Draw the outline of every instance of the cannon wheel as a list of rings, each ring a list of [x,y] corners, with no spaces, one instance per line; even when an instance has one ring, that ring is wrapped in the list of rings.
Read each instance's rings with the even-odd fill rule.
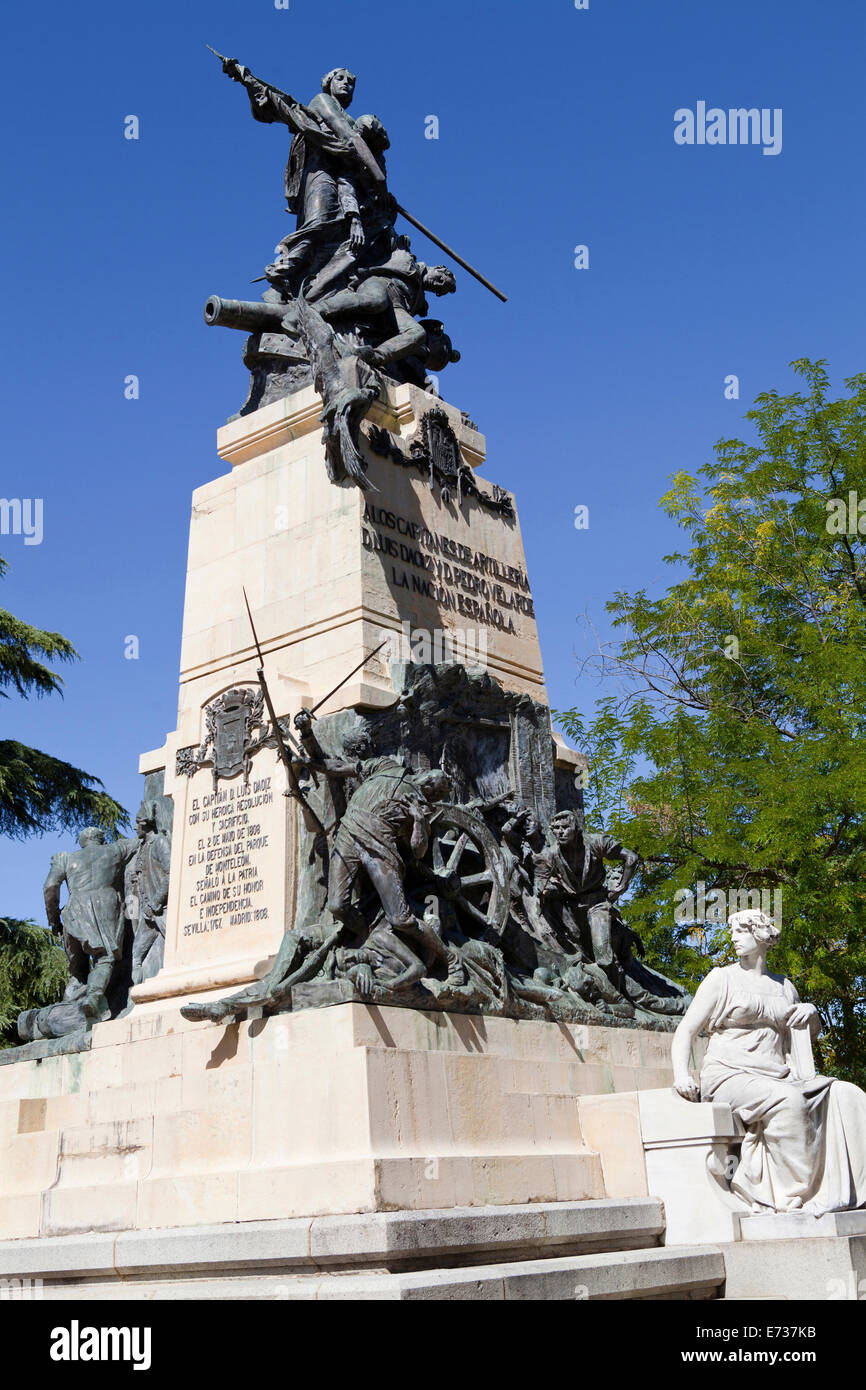
[[[508,915],[510,899],[505,863],[496,839],[482,818],[463,808],[449,805],[440,809],[431,826],[430,843],[425,861],[428,877],[437,883],[435,892],[451,902],[464,935],[477,938],[488,932],[497,937],[504,928]]]

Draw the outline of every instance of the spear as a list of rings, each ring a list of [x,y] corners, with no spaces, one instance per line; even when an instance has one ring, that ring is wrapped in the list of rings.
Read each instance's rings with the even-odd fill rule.
[[[397,210],[405,219],[499,299],[502,303],[507,303],[507,296],[463,258],[458,253],[418,220],[403,207],[397,203]]]

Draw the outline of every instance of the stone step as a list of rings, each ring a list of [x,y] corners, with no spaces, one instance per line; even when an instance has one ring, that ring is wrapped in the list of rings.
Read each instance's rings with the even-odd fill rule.
[[[45,1191],[0,1200],[0,1215],[11,1238],[50,1237],[116,1232],[240,1224],[321,1217],[342,1213],[474,1209],[505,1205],[516,1192],[522,1195],[513,1205],[572,1204],[604,1199],[604,1185],[597,1155],[586,1153],[557,1153],[446,1155],[436,1158],[396,1154],[380,1156],[370,1154],[287,1165],[278,1163],[182,1172],[172,1165],[153,1167],[146,1177],[116,1180],[77,1185],[94,1160],[87,1160]],[[32,1200],[40,1210],[27,1213],[26,1207]]]
[[[192,1275],[165,1269],[160,1276],[92,1279],[69,1278],[40,1286],[39,1296],[47,1301],[187,1301],[556,1301],[715,1300],[721,1298],[725,1276],[724,1258],[718,1247],[689,1246],[510,1261],[496,1264],[438,1268],[407,1272],[372,1271],[364,1273],[230,1272]]]
[[[279,1296],[287,1300],[488,1301],[521,1300],[525,1301],[660,1300],[717,1299],[724,1288],[725,1268],[723,1256],[717,1247],[665,1247],[519,1261],[456,1269],[442,1269],[396,1274],[377,1274],[285,1281]],[[239,1287],[227,1296],[247,1298],[275,1296],[255,1292],[250,1285],[245,1292]]]
[[[720,1255],[714,1247],[667,1248],[660,1245],[665,1226],[660,1202],[644,1198],[425,1211],[404,1211],[86,1235],[0,1242],[0,1279],[39,1281],[43,1298],[74,1298],[353,1299],[652,1298],[716,1298],[725,1275]]]

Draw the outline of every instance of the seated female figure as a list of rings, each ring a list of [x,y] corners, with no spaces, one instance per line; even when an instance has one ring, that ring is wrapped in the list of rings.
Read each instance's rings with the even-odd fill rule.
[[[735,913],[728,921],[737,963],[712,969],[701,984],[673,1039],[674,1089],[687,1100],[726,1102],[746,1127],[740,1162],[731,1183],[732,1191],[757,1211],[770,1209],[779,1212],[805,1209],[818,1216],[826,1211],[854,1209],[866,1205],[866,1093],[850,1083],[814,1075],[810,1038],[822,1031],[815,1007],[801,1002],[791,981],[767,969],[767,954],[781,934],[770,917],[758,910]],[[691,1045],[704,1027],[710,1038],[698,1085],[688,1070]]]

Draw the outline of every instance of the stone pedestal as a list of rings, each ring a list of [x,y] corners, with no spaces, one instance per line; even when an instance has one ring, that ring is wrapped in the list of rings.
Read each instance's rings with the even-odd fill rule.
[[[312,387],[230,423],[218,432],[218,450],[231,469],[194,492],[182,637],[178,722],[161,749],[141,756],[142,773],[164,773],[164,792],[175,800],[174,830],[164,969],[132,991],[138,1008],[160,1007],[163,1000],[205,991],[224,992],[264,975],[294,914],[297,886],[297,849],[284,797],[285,777],[273,748],[263,747],[214,778],[214,717],[229,704],[227,744],[256,740],[257,661],[243,590],[253,612],[277,717],[313,707],[357,665],[361,668],[319,711],[384,708],[397,700],[388,658],[482,665],[506,689],[546,702],[542,662],[520,530],[512,498],[481,479],[476,486],[483,496],[447,491],[411,462],[410,446],[431,409],[446,415],[464,466],[476,470],[485,458],[485,440],[457,409],[410,385],[391,386],[370,412],[370,425],[388,434],[395,458],[377,454],[365,443],[370,490],[328,480],[320,421],[321,401]],[[558,739],[557,765],[572,779],[584,761]],[[388,649],[364,661],[387,637]]]
[[[320,920],[309,828],[302,832],[262,699],[244,589],[255,617],[276,718],[287,726],[301,707],[384,723],[405,689],[394,723],[427,708],[459,727],[464,771],[479,747],[472,788],[494,774],[540,816],[580,801],[574,778],[584,761],[550,733],[537,630],[513,498],[471,474],[484,458],[484,439],[460,412],[411,386],[389,387],[370,415],[374,442],[365,444],[370,490],[328,481],[316,393],[308,389],[224,427],[218,449],[231,470],[194,493],[176,726],[160,749],[142,756],[141,769],[174,804],[165,966],[132,991],[133,1010],[67,1045],[41,1044],[0,1069],[0,1269],[123,1296],[108,1284],[152,1275],[163,1258],[169,1274],[154,1278],[152,1297],[192,1269],[214,1273],[226,1297],[225,1271],[251,1254],[252,1272],[236,1296],[267,1296],[268,1253],[276,1248],[299,1297],[340,1297],[340,1280],[317,1286],[318,1240],[332,1241],[335,1264],[356,1271],[358,1296],[398,1213],[403,1240],[425,1239],[426,1268],[414,1283],[398,1260],[377,1287],[381,1297],[543,1296],[572,1297],[576,1285],[599,1297],[714,1296],[723,1275],[717,1253],[661,1251],[659,1203],[610,1201],[619,1180],[582,1128],[578,1098],[657,1090],[670,1085],[669,1034],[624,1022],[617,1027],[501,1017],[418,1010],[354,1002],[356,985],[343,976],[309,1009],[301,983],[283,1013],[230,1025],[184,1021],[181,1005],[219,997],[267,973],[287,929]],[[428,670],[453,661],[469,695],[413,705],[413,687],[395,684],[401,661]],[[450,474],[431,441],[430,411],[458,462]],[[463,1262],[489,1265],[483,1280],[438,1269]],[[508,888],[504,867],[494,881],[472,866],[466,877]],[[437,460],[418,469],[420,437]],[[390,652],[370,655],[387,637]]]
[[[866,1210],[829,1213],[819,1218],[803,1213],[756,1215],[742,1215],[738,1220],[738,1239],[735,1245],[725,1246],[726,1297],[736,1299],[762,1299],[770,1297],[787,1300],[836,1301],[866,1301]]]
[[[581,1097],[579,1104],[582,1129],[589,1143],[600,1153],[608,1196],[655,1196],[663,1202],[666,1216],[666,1240],[673,1245],[737,1239],[742,1205],[725,1188],[732,1151],[742,1137],[742,1128],[727,1105],[690,1103],[668,1088],[640,1093]]]
[[[0,1067],[0,1240],[354,1213],[603,1199],[607,1194],[601,1159],[582,1131],[576,1097],[657,1087],[670,1080],[667,1035],[652,1032],[439,1014],[350,1004],[225,1026],[187,1023],[171,1008],[96,1025],[90,1051]]]

